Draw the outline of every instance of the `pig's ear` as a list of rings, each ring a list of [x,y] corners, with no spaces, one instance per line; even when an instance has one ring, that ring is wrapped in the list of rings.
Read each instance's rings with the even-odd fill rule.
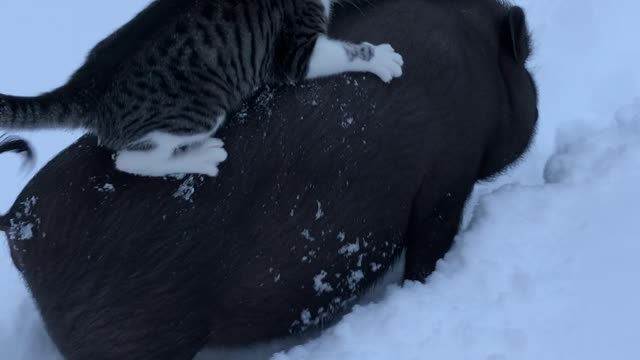
[[[529,32],[527,27],[525,14],[523,8],[516,6],[509,8],[505,21],[505,24],[502,30],[503,45],[505,49],[517,64],[523,64],[531,54],[531,41]]]

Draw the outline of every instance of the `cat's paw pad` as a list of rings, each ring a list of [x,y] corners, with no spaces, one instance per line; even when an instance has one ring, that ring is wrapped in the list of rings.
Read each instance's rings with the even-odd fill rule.
[[[393,79],[402,76],[402,67],[404,63],[403,57],[394,50],[392,46],[388,44],[375,45],[367,44],[373,47],[374,51],[374,55],[370,62],[370,67],[369,71],[378,76],[383,81],[387,83]]]

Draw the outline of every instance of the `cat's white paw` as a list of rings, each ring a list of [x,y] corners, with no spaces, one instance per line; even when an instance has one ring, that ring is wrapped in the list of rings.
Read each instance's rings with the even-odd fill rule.
[[[402,67],[404,63],[403,57],[394,50],[392,46],[388,44],[374,45],[368,44],[374,48],[374,56],[369,62],[369,71],[379,77],[383,81],[387,83],[393,79],[402,76]]]
[[[205,140],[176,157],[171,161],[178,163],[180,167],[184,169],[183,173],[201,174],[215,177],[219,172],[218,165],[223,162],[228,158],[228,154],[224,148],[224,143],[219,138],[210,138]]]
[[[170,154],[168,149],[160,147],[147,151],[131,151],[125,150],[118,153],[115,164],[117,169],[124,172],[142,176],[159,177],[177,174],[195,174],[206,175],[214,177],[219,173],[218,165],[227,159],[228,155],[224,147],[222,140],[215,138],[207,138],[196,143],[188,145],[182,150],[174,154]]]

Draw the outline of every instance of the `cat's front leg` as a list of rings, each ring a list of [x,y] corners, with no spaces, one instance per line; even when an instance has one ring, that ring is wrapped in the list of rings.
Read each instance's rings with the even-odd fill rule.
[[[368,43],[357,44],[330,39],[322,34],[316,41],[314,48],[309,60],[307,79],[310,79],[338,74],[348,72],[369,72],[376,75],[385,82],[389,82],[394,78],[402,76],[402,67],[404,63],[402,56],[393,49],[389,44],[375,45]]]

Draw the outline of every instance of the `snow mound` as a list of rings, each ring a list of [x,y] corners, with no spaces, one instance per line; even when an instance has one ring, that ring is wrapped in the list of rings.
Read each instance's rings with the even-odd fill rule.
[[[455,248],[440,262],[437,270],[425,284],[405,284],[404,288],[392,287],[380,303],[357,308],[336,326],[314,341],[273,356],[273,360],[481,359],[488,360],[515,359],[626,359],[640,357],[640,345],[637,341],[637,325],[640,321],[640,287],[637,280],[637,259],[640,254],[640,230],[637,225],[640,208],[640,99],[618,111],[613,124],[604,130],[575,132],[560,131],[557,135],[557,150],[547,162],[545,174],[546,184],[536,186],[506,185],[482,197],[466,230],[459,234]]]

